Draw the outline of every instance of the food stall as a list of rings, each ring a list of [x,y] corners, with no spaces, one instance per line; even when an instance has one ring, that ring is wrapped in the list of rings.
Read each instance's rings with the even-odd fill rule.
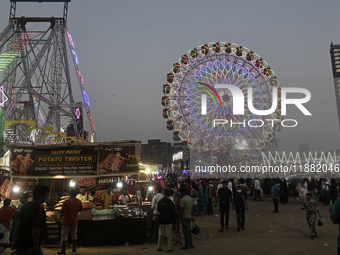
[[[74,184],[76,189],[84,188],[89,195],[93,197],[93,201],[83,203],[84,211],[80,213],[78,221],[78,242],[80,246],[90,246],[124,244],[128,242],[132,244],[138,244],[143,243],[146,235],[146,214],[138,204],[134,202],[124,206],[116,205],[109,209],[105,210],[101,208],[102,195],[107,191],[107,187],[113,187],[113,191],[117,194],[120,190],[119,183],[125,184],[127,181],[123,177],[132,175],[139,176],[140,142],[134,141],[99,143],[32,146],[10,145],[11,177],[20,180],[29,179],[34,179],[51,187],[51,199],[45,205],[48,224],[47,229],[47,239],[44,244],[50,246],[57,246],[61,244],[61,224],[60,213],[63,202],[67,200],[70,189],[69,184]],[[63,188],[56,188],[58,183]],[[135,185],[134,181],[129,181]]]

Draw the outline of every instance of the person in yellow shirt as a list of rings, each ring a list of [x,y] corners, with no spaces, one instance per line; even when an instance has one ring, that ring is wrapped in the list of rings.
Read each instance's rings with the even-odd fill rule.
[[[110,206],[113,205],[114,201],[114,194],[112,193],[112,189],[110,186],[107,191],[108,192],[105,192],[102,196],[102,208],[105,209],[110,209]]]
[[[78,199],[82,202],[84,202],[88,201],[93,202],[93,198],[90,194],[86,194],[85,190],[86,189],[82,188],[81,187],[80,192],[76,197]],[[88,195],[88,200],[87,198]]]

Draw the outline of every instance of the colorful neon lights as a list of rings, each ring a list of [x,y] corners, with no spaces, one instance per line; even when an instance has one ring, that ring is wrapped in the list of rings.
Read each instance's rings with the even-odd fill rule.
[[[94,131],[95,129],[95,123],[93,118],[91,114],[90,116],[91,124],[92,124]]]
[[[69,42],[73,49],[74,48],[75,48],[72,37],[68,31],[67,32]]]
[[[75,113],[76,115],[76,119],[79,119],[81,114],[80,110],[81,109],[77,108]]]
[[[22,33],[9,47],[11,50],[3,52],[0,56],[0,71],[1,71],[8,67],[9,64],[13,62],[14,59],[18,57],[18,56],[26,47],[26,46],[29,42],[36,34],[37,33]]]
[[[3,108],[5,103],[8,99],[9,98],[5,95],[4,90],[4,86],[2,86],[0,87],[1,97],[2,99],[0,103],[0,104]]]
[[[83,84],[84,86],[84,80],[82,75],[78,67],[79,61],[76,53],[74,49],[75,47],[71,34],[67,31],[67,35],[70,48],[74,60],[77,73],[79,81],[80,81],[80,87],[83,95],[83,99],[86,105],[86,107],[88,107],[90,105],[90,101],[88,96],[84,89]],[[91,114],[90,117],[90,121],[94,132],[95,129],[95,123],[93,118]],[[77,119],[78,117],[77,112],[79,109],[79,107],[76,111]],[[87,110],[89,114],[89,109],[87,108],[87,109]],[[79,116],[80,118],[80,115]]]
[[[75,63],[78,65],[79,63],[76,53],[74,50],[71,50]]]
[[[78,69],[77,73],[82,85],[84,85],[84,82],[83,77],[80,71]]]
[[[83,90],[83,95],[85,103],[89,106],[90,105],[89,98],[86,92],[84,91]]]
[[[0,71],[1,71],[6,68],[9,64],[13,62],[13,60],[20,54],[18,53],[13,53],[5,52],[0,55]]]
[[[247,88],[252,86],[253,92],[252,98],[254,107],[259,110],[266,110],[272,103],[272,96],[269,92],[274,73],[264,72],[265,68],[269,68],[267,63],[258,55],[243,46],[241,55],[239,44],[219,43],[220,51],[215,51],[216,43],[210,43],[193,49],[205,49],[204,53],[199,50],[196,55],[191,54],[192,50],[187,53],[188,59],[184,65],[181,56],[172,71],[173,78],[170,83],[171,89],[165,93],[169,98],[167,106],[169,108],[168,119],[174,123],[172,130],[182,141],[190,141],[190,146],[204,146],[204,149],[223,149],[231,145],[240,148],[263,148],[267,142],[273,138],[273,134],[278,131],[279,125],[265,125],[255,130],[246,125],[242,122],[251,119],[261,121],[262,116],[256,116],[246,109],[244,115],[233,115],[233,96],[228,89],[220,88],[214,88],[214,84],[228,84],[236,86],[241,89],[247,100]],[[213,119],[226,119],[240,125],[223,125],[212,127]],[[207,101],[206,109],[203,105],[201,98],[207,94],[212,98]],[[278,111],[265,118],[281,119]],[[256,64],[257,59],[261,59],[263,67],[259,68]],[[252,58],[246,59],[247,53],[252,54]],[[208,114],[202,116],[205,108]],[[240,143],[235,140],[238,139],[245,142]]]

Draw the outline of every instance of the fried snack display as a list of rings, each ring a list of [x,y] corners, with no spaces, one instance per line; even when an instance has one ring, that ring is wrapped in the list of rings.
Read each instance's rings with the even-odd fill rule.
[[[84,209],[88,209],[95,208],[96,207],[94,203],[90,202],[82,202],[83,207]]]
[[[124,160],[124,158],[122,157],[120,152],[115,153],[117,154],[109,153],[105,160],[101,162],[99,166],[100,172],[102,174],[107,174],[118,173],[119,171],[119,169]]]
[[[13,171],[20,172],[20,167],[22,163],[23,159],[24,161],[24,156],[22,155],[17,155],[15,160],[11,162],[13,163],[11,165]]]
[[[3,184],[0,188],[0,193],[2,201],[3,200],[10,197],[11,193],[12,190],[14,186],[12,178],[10,179],[5,179],[4,183]]]
[[[11,162],[11,167],[13,172],[17,175],[26,175],[27,170],[29,166],[33,163],[33,160],[31,160],[31,154],[27,154],[26,157],[20,154],[18,155],[17,155],[15,160]]]
[[[23,175],[25,172],[26,168],[30,161],[31,155],[32,154],[27,154],[24,158],[20,167],[20,171]]]
[[[111,167],[113,163],[114,158],[114,154],[113,153],[109,153],[105,160],[102,162],[101,166],[101,170],[105,173],[111,171]]]

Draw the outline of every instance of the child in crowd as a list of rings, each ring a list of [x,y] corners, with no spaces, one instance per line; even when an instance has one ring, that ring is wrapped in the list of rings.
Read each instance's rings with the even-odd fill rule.
[[[304,206],[300,209],[305,210],[306,210],[306,215],[307,223],[311,232],[311,234],[310,238],[313,239],[316,237],[317,237],[316,226],[315,228],[316,222],[316,214],[317,212],[320,219],[321,217],[318,205],[312,198],[312,197],[311,193],[307,193],[306,196],[306,201],[304,202]]]

